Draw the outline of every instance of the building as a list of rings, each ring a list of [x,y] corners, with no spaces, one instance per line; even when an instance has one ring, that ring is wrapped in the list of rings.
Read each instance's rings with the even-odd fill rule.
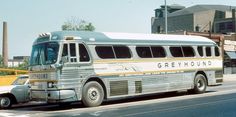
[[[14,56],[13,59],[9,59],[8,62],[8,67],[19,67],[20,64],[22,64],[27,60],[28,61],[29,60],[29,56]]]
[[[228,74],[235,73],[236,73],[236,24],[235,26],[236,22],[235,12],[236,6],[216,5],[196,5],[191,7],[185,8],[181,6],[180,6],[176,8],[177,5],[174,6],[176,7],[172,7],[168,6],[168,33],[180,34],[195,35],[203,36],[211,39],[215,41],[222,49],[223,54],[224,52],[224,73]],[[164,33],[165,27],[165,18],[163,14],[164,12],[164,6],[160,6],[162,7],[159,9],[155,9],[155,17],[152,17],[152,33]]]
[[[165,26],[164,27],[165,21],[164,22],[165,18],[165,6],[163,5],[162,4],[161,8],[159,8],[155,9],[155,17],[152,17],[152,33],[162,33],[164,32],[164,28]],[[185,8],[186,7],[179,5],[175,4],[173,5],[167,6],[167,11],[168,13],[167,12],[168,15],[172,13]]]
[[[168,6],[168,33],[174,33],[179,31],[200,32],[205,32],[222,33],[235,32],[235,11],[236,7],[234,6],[218,5],[196,5],[191,7],[185,8],[183,6],[179,6],[175,5],[175,7]],[[151,21],[152,23],[152,28],[151,26],[152,33],[162,33],[165,29],[165,18],[163,14],[163,7],[162,5],[160,9],[155,9],[155,17],[152,17]]]

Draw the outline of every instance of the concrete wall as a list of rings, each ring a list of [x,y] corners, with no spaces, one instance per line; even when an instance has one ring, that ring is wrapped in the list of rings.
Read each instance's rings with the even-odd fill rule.
[[[195,13],[194,15],[194,19],[193,23],[194,21],[193,28],[194,26],[194,31],[196,31],[195,28],[197,26],[199,26],[199,31],[202,32],[208,32],[210,28],[209,25],[210,27],[209,23],[211,20],[211,26],[213,26],[213,22],[215,17],[215,10],[210,10],[208,11],[204,11]]]
[[[192,14],[188,14],[188,15],[177,16],[171,17],[168,18],[168,31],[172,32],[175,31],[193,31],[193,16]]]
[[[178,16],[168,17],[168,32],[170,32],[170,33],[174,31],[193,31],[194,27],[193,26],[193,15],[191,14],[186,15]],[[152,20],[152,33],[157,33],[158,31],[158,27],[161,27],[164,32],[165,28],[165,18],[157,18],[153,17]]]
[[[0,76],[0,86],[4,86],[9,85],[13,83],[13,81],[15,81],[17,77],[17,75],[10,75],[6,76]]]
[[[158,27],[161,27],[161,29],[160,29],[163,34],[165,30],[165,18],[160,18],[152,17],[152,25],[151,23],[152,27],[151,32],[153,33],[157,33],[158,31]]]

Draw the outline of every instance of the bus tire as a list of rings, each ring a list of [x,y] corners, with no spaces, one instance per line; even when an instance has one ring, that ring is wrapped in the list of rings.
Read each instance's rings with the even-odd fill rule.
[[[191,93],[198,94],[204,93],[206,91],[207,85],[206,77],[205,76],[201,74],[197,74],[195,77],[194,82],[194,88],[191,90],[190,91]]]
[[[12,106],[12,99],[10,97],[6,96],[7,97],[0,97],[0,108],[4,109],[9,108]]]
[[[91,82],[86,83],[83,88],[82,93],[82,102],[85,106],[89,107],[93,107],[101,105],[102,101],[103,103],[104,95],[104,91],[102,87],[98,82],[94,81],[89,81]]]

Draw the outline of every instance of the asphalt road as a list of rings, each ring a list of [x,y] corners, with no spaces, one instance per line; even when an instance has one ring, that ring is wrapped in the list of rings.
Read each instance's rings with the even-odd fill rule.
[[[223,85],[212,87],[208,87],[207,93],[195,95],[190,95],[185,92],[175,93],[168,93],[153,95],[146,96],[135,98],[125,99],[117,101],[113,101],[105,102],[102,106],[91,108],[86,108],[82,106],[80,102],[65,106],[51,105],[46,104],[42,103],[33,103],[15,106],[11,109],[7,110],[0,110],[0,117],[44,117],[48,116],[52,117],[74,117],[78,116],[85,117],[124,117],[158,117],[171,117],[175,116],[182,117],[236,117],[236,74],[234,80],[234,75],[224,81]]]
[[[75,112],[71,113],[70,116],[77,116],[79,115],[83,117],[99,116],[102,117],[115,117],[119,116],[124,117],[134,117],[132,116],[139,117],[172,117],[176,116],[181,117],[235,117],[236,115],[236,93],[232,93],[234,94],[228,94],[224,95],[214,96],[199,98],[184,100],[180,101],[166,102],[158,103],[143,105],[133,106],[124,108],[95,111],[83,113],[79,113]],[[68,116],[68,114],[66,113],[61,113],[60,115],[61,117]],[[55,114],[50,115],[55,117]]]

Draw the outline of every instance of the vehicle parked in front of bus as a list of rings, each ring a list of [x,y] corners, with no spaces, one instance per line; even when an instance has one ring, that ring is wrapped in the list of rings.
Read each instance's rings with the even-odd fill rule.
[[[11,84],[13,85],[5,86],[1,86],[0,89],[0,108],[9,108],[14,104],[24,103],[30,101],[30,95],[29,76],[27,75],[20,75],[22,76],[18,76],[16,80]]]

